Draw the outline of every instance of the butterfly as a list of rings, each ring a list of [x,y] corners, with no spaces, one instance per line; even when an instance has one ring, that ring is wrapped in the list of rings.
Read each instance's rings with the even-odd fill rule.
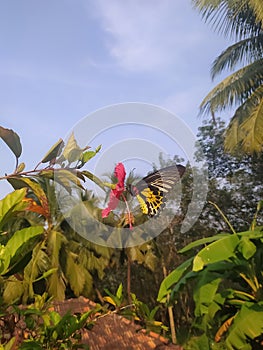
[[[161,169],[154,172],[146,176],[142,179],[135,185],[128,185],[127,190],[131,195],[136,197],[140,205],[140,207],[143,213],[151,217],[155,216],[159,211],[165,204],[166,198],[165,196],[180,179],[183,175],[185,171],[185,167],[181,165],[173,165]]]

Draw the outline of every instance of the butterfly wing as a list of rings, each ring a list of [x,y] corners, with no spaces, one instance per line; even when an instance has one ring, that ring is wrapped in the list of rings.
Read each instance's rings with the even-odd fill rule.
[[[142,212],[152,217],[158,213],[158,212],[165,204],[166,197],[165,196],[179,180],[185,171],[185,167],[181,165],[174,165],[159,170],[145,177],[141,180],[133,187],[132,192],[137,198],[139,202]]]

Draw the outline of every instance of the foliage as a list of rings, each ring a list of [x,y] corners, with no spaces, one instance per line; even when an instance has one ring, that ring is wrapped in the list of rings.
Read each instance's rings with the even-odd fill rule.
[[[35,303],[23,308],[14,306],[7,308],[1,318],[3,325],[1,332],[1,336],[4,340],[5,335],[11,339],[3,343],[4,349],[8,349],[9,344],[14,343],[21,349],[35,350],[42,349],[90,349],[87,345],[81,343],[82,336],[81,333],[81,329],[86,328],[90,328],[92,325],[91,317],[93,313],[97,311],[96,309],[86,312],[81,315],[70,314],[69,312],[62,316],[52,309],[50,302],[46,302],[46,295],[36,298]]]
[[[103,297],[104,301],[114,307],[114,311],[120,314],[125,317],[134,319],[138,325],[139,324],[148,331],[153,331],[160,334],[162,330],[168,331],[168,328],[162,322],[155,319],[157,313],[159,309],[159,306],[156,306],[152,309],[149,308],[147,304],[139,300],[134,293],[131,293],[132,303],[127,305],[125,302],[125,297],[123,291],[123,286],[124,285],[120,284],[117,290],[115,295],[107,289],[104,290],[108,295]]]
[[[148,305],[137,299],[136,295],[132,293],[132,300],[134,309],[134,319],[144,328],[148,331],[152,331],[159,334],[163,331],[168,331],[168,327],[164,325],[161,321],[156,321],[157,313],[159,310],[159,305],[155,306],[154,308],[150,309]]]
[[[110,304],[115,307],[117,311],[120,310],[123,305],[124,301],[124,298],[123,287],[122,283],[121,283],[118,288],[115,295],[112,293],[106,288],[105,287],[105,291],[108,295],[103,298],[105,302],[109,303]]]
[[[191,334],[196,336],[195,341],[199,348],[206,349],[212,348],[213,338],[215,342],[225,344],[228,349],[252,349],[254,343],[260,343],[263,332],[263,282],[262,269],[263,233],[262,226],[256,226],[257,215],[263,206],[263,200],[258,205],[256,214],[249,230],[242,232],[236,232],[230,224],[231,233],[223,233],[194,241],[180,251],[183,252],[195,251],[196,247],[203,246],[197,253],[179,266],[164,279],[160,287],[158,298],[159,302],[175,302],[180,294],[190,282],[193,287],[192,297],[195,305],[194,314],[194,321]]]
[[[199,128],[198,139],[204,158],[208,168],[209,190],[207,200],[217,204],[233,224],[235,230],[244,230],[248,227],[254,216],[254,209],[261,198],[261,194],[263,187],[262,183],[263,161],[263,154],[257,155],[241,155],[240,153],[230,154],[224,152],[224,145],[225,123],[221,119],[217,118],[214,123],[212,120],[204,120],[203,125]],[[203,222],[200,231],[207,231],[211,236],[211,229],[218,230],[227,230],[226,222],[222,218],[218,211],[210,205],[207,205],[201,215],[199,222]],[[263,224],[262,219],[258,218],[259,224]],[[200,153],[196,155],[200,160]]]
[[[208,200],[216,205],[207,205],[199,219],[187,234],[180,235],[180,227],[192,196],[192,172],[189,165],[182,180],[182,207],[178,209],[177,214],[167,228],[151,242],[125,249],[111,249],[91,243],[78,235],[78,225],[87,224],[91,233],[98,236],[104,244],[110,243],[114,246],[111,232],[115,233],[128,223],[120,210],[116,216],[111,213],[103,220],[95,197],[84,186],[84,179],[92,180],[103,189],[106,184],[82,167],[100,150],[81,149],[72,135],[66,145],[60,139],[33,170],[25,171],[24,164],[17,164],[15,172],[2,178],[8,180],[16,189],[0,201],[0,228],[1,232],[0,267],[2,293],[5,303],[18,302],[30,302],[45,291],[56,299],[63,299],[68,296],[85,295],[95,299],[107,285],[105,301],[114,309],[108,312],[119,312],[135,319],[142,327],[159,332],[166,331],[168,323],[167,310],[162,302],[157,308],[155,300],[160,282],[167,275],[160,287],[159,301],[171,300],[167,305],[174,308],[177,339],[182,340],[182,332],[191,334],[189,349],[206,349],[209,345],[214,349],[226,348],[222,343],[244,342],[244,337],[252,338],[248,324],[242,324],[241,316],[255,319],[262,317],[260,258],[262,232],[259,226],[262,222],[259,216],[247,232],[247,223],[253,219],[252,208],[259,199],[262,188],[262,157],[249,156],[243,157],[224,154],[223,145],[225,125],[218,119],[215,124],[208,123],[200,128],[199,141],[208,163],[209,183]],[[59,182],[63,193],[73,194],[80,193],[81,202],[98,219],[96,224],[80,220],[79,207],[74,208],[70,225],[65,213],[61,212],[56,200],[55,180]],[[127,240],[147,234],[137,225],[142,218],[137,213],[137,208],[133,208],[135,212],[135,224],[131,235],[127,236]],[[218,205],[233,224],[232,233],[226,232],[229,226],[216,209]],[[160,155],[161,167],[169,166],[179,159],[164,160]],[[100,231],[99,220],[112,227],[112,231]],[[14,153],[18,162],[20,156],[17,148]],[[126,289],[119,283],[127,281]],[[108,291],[117,289],[116,296]],[[250,343],[261,341],[255,337]],[[171,199],[171,212],[175,210]],[[218,230],[224,232],[218,236]],[[186,254],[177,254],[180,250]],[[197,241],[192,243],[194,236]],[[150,229],[155,230],[154,224]]]
[[[25,243],[16,256],[12,258],[12,264],[6,273],[3,280],[3,298],[5,303],[20,302],[25,303],[34,299],[35,294],[46,292],[55,299],[62,300],[67,296],[77,296],[81,295],[95,297],[95,291],[94,284],[104,277],[104,271],[112,261],[114,251],[106,246],[110,244],[114,246],[113,236],[118,237],[118,230],[127,224],[122,217],[122,213],[118,216],[109,215],[109,218],[103,219],[101,214],[102,210],[98,208],[96,199],[84,186],[85,179],[91,180],[104,189],[105,183],[86,170],[82,170],[83,166],[100,151],[100,146],[93,151],[88,147],[80,148],[72,133],[65,145],[62,139],[55,143],[33,170],[25,170],[25,165],[17,164],[14,172],[1,178],[10,182],[15,189],[15,193],[22,193],[17,201],[22,207],[18,214],[18,208],[14,207],[14,215],[9,211],[7,216],[3,217],[0,226],[5,233],[1,237],[1,242],[5,250],[15,241],[20,245],[17,235],[25,235],[25,231],[32,235],[30,241]],[[152,271],[157,267],[157,259],[154,253],[154,248],[150,242],[137,247],[129,248],[126,253],[128,257],[129,265],[136,261]],[[5,129],[5,141],[15,155],[18,164],[22,149],[16,150],[20,141],[18,135],[11,130]],[[65,196],[77,196],[79,204],[70,210],[70,214],[61,211],[56,196]],[[77,233],[85,224],[90,234],[97,236],[101,246],[90,242],[82,237]],[[83,205],[97,219],[92,221],[87,215],[82,214]],[[114,227],[113,231],[101,230],[100,221],[104,222],[108,225]],[[5,203],[10,200],[8,195],[0,204],[5,212],[9,210]],[[145,234],[140,228],[136,228],[134,235],[138,237]],[[8,264],[8,259],[4,258],[6,265],[2,267],[6,271]],[[34,230],[38,230],[34,235],[32,231],[35,226]],[[132,239],[130,234],[127,240]],[[57,192],[61,190],[61,194]]]
[[[248,1],[242,0],[233,1],[221,0],[208,0],[204,1],[196,0],[192,0],[193,3],[203,15],[206,20],[211,20],[217,29],[222,33],[232,35],[239,40],[220,54],[214,62],[212,68],[212,78],[227,69],[233,71],[237,66],[239,69],[219,83],[204,99],[201,104],[201,112],[210,112],[213,118],[217,112],[223,110],[227,107],[232,107],[236,108],[229,125],[225,137],[225,149],[233,153],[238,149],[242,148],[243,152],[252,154],[254,152],[261,153],[263,141],[263,108],[263,72],[262,68],[263,52],[263,9],[261,0],[252,0]]]
[[[86,177],[91,178],[93,174],[80,171],[86,163],[99,152],[100,146],[92,152],[88,147],[80,148],[72,134],[65,146],[61,139],[51,148],[33,170],[26,171],[24,164],[18,164],[22,149],[19,136],[11,130],[0,128],[0,135],[15,155],[17,164],[14,173],[3,176],[16,190],[0,201],[1,257],[0,271],[2,275],[3,299],[5,303],[20,302],[25,303],[33,299],[37,293],[41,294],[46,291],[56,299],[63,300],[66,295],[80,295],[91,296],[93,292],[93,275],[103,277],[105,267],[109,264],[111,253],[110,249],[87,242],[73,230],[66,220],[65,214],[61,212],[57,200],[58,183],[63,191],[76,195],[78,187],[88,198],[88,191],[84,191],[83,183]],[[93,206],[94,199],[88,202]],[[95,183],[101,184],[97,178]],[[80,201],[84,200],[79,196]],[[39,167],[44,164],[43,168]]]

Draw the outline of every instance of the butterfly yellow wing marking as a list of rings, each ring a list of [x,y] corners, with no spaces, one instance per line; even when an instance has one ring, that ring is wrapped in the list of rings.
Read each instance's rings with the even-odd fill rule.
[[[138,195],[140,194],[136,195],[136,197],[140,205],[141,211],[142,209],[143,214],[148,214],[148,208],[146,203],[140,195]]]
[[[161,192],[162,191],[157,191],[153,192],[150,188],[145,188],[141,193],[145,198],[143,207],[143,209],[141,205],[141,208],[143,212],[143,213],[153,216],[157,213],[160,207],[162,206],[163,202],[163,196]],[[146,210],[145,208],[146,205]]]
[[[168,192],[172,190],[173,186],[178,182],[184,173],[185,167],[181,165],[173,165],[159,170],[153,173],[148,175],[141,180],[134,186],[129,189],[129,192],[134,196],[136,196],[141,208],[142,212],[150,216],[153,216],[157,214],[160,208],[164,206],[167,198],[165,196]]]

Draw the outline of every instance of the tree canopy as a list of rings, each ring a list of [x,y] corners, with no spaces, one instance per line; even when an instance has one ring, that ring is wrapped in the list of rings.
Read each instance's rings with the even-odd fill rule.
[[[234,152],[238,149],[242,149],[244,153],[262,152],[263,136],[263,4],[261,0],[252,0],[248,1],[240,0],[212,0],[208,1],[192,0],[193,4],[201,13],[204,19],[210,22],[215,29],[220,33],[228,35],[238,41],[222,52],[215,60],[212,66],[211,73],[213,79],[225,70],[235,71],[214,87],[202,101],[200,107],[200,114],[209,113],[213,116],[228,108],[234,111],[225,135],[225,148],[227,151]]]

